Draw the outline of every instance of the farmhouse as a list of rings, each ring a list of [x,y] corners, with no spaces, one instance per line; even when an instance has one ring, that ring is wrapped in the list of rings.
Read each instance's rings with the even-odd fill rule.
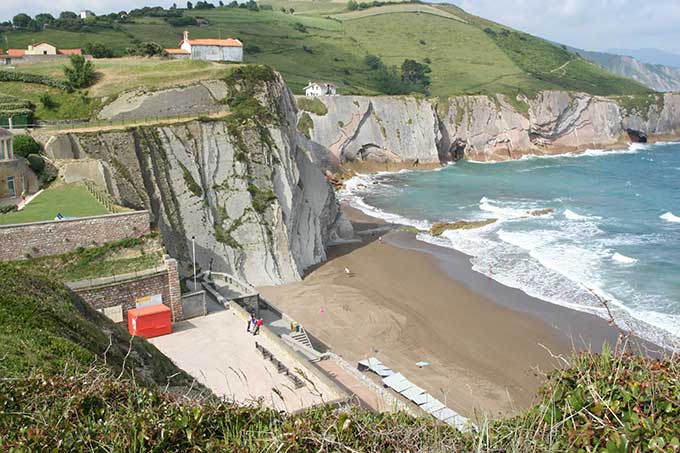
[[[243,61],[243,44],[237,39],[230,38],[226,39],[189,39],[189,32],[184,30],[183,39],[179,44],[180,48],[170,48],[165,50],[172,58],[217,61],[228,61],[239,62]]]
[[[95,13],[89,10],[84,10],[80,11],[80,18],[84,20],[90,18],[95,17]]]
[[[318,81],[310,81],[306,87],[304,88],[306,96],[314,97],[315,96],[336,95],[337,93],[336,85],[332,83],[328,82]]]
[[[36,192],[38,189],[38,182],[36,176],[30,168],[26,159],[19,157],[15,157],[13,151],[13,134],[6,129],[0,128],[0,204],[16,204],[18,197],[27,194]]]
[[[17,64],[25,62],[30,62],[50,60],[55,59],[68,58],[69,55],[78,54],[82,54],[81,49],[59,49],[55,46],[47,42],[40,42],[28,46],[26,49],[8,49],[5,55],[0,49],[0,58],[4,64]]]

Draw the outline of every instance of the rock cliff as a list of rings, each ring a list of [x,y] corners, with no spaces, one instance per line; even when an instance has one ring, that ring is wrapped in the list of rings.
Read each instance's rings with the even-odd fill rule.
[[[680,94],[639,95],[630,97],[607,98],[578,93],[549,91],[540,93],[535,98],[498,96],[463,96],[442,100],[423,100],[399,97],[376,97],[334,96],[318,98],[327,108],[323,114],[301,111],[299,117],[307,116],[311,122],[305,129],[312,141],[326,148],[333,159],[341,163],[361,163],[370,168],[372,164],[384,164],[388,168],[438,164],[461,158],[479,161],[494,161],[514,159],[527,155],[541,155],[583,151],[590,148],[609,148],[627,145],[630,141],[627,131],[632,130],[647,134],[651,139],[680,137]]]
[[[254,285],[275,284],[299,280],[304,269],[325,259],[327,246],[340,237],[352,235],[351,226],[342,216],[332,189],[308,152],[300,146],[299,135],[295,127],[296,115],[294,99],[279,76],[266,68],[246,66],[229,77],[226,103],[232,114],[220,119],[184,122],[171,125],[135,127],[124,130],[76,133],[57,139],[49,139],[46,152],[63,157],[98,159],[109,191],[118,202],[128,207],[149,209],[161,233],[168,252],[190,268],[193,238],[195,238],[197,261],[200,268],[230,272]]]

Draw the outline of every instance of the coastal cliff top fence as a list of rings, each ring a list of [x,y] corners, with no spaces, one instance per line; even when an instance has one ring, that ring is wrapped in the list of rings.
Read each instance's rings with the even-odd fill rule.
[[[149,211],[130,212],[87,217],[57,221],[48,221],[0,226],[0,261],[11,261],[34,257],[56,255],[66,253],[81,247],[85,248],[117,241],[128,238],[145,236],[150,233]]]

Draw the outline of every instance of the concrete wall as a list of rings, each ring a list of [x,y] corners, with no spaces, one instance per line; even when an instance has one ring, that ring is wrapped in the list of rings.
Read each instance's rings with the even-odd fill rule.
[[[15,58],[11,58],[11,63],[9,64],[16,65],[38,63],[54,62],[65,63],[69,61],[69,55],[64,55],[59,54],[55,55],[26,55],[22,57]],[[88,55],[82,55],[87,60],[92,59],[92,56]]]
[[[79,247],[90,247],[133,237],[140,237],[150,233],[149,216],[148,211],[134,211],[136,212],[103,215],[70,220],[38,222],[32,223],[0,226],[0,261],[8,261],[40,256],[58,255],[72,251]]]
[[[232,61],[239,62],[243,61],[243,47],[229,47],[213,46],[191,45],[191,58],[199,60],[222,61]]]
[[[74,291],[87,303],[97,310],[111,309],[115,312],[119,306],[122,317],[122,322],[127,323],[127,311],[136,307],[136,301],[141,298],[160,294],[164,305],[171,309],[173,322],[183,319],[183,315],[180,286],[176,260],[172,258],[166,258],[164,268],[157,270],[151,270],[147,272],[107,278],[68,283],[67,285]]]

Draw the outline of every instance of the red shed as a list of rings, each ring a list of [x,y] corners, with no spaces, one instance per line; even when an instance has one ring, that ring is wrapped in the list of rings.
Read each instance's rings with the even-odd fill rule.
[[[158,304],[141,308],[132,309],[128,311],[128,329],[131,335],[136,336],[140,336],[146,338],[151,338],[171,333],[172,329],[171,324],[171,312],[170,308],[162,304]]]

